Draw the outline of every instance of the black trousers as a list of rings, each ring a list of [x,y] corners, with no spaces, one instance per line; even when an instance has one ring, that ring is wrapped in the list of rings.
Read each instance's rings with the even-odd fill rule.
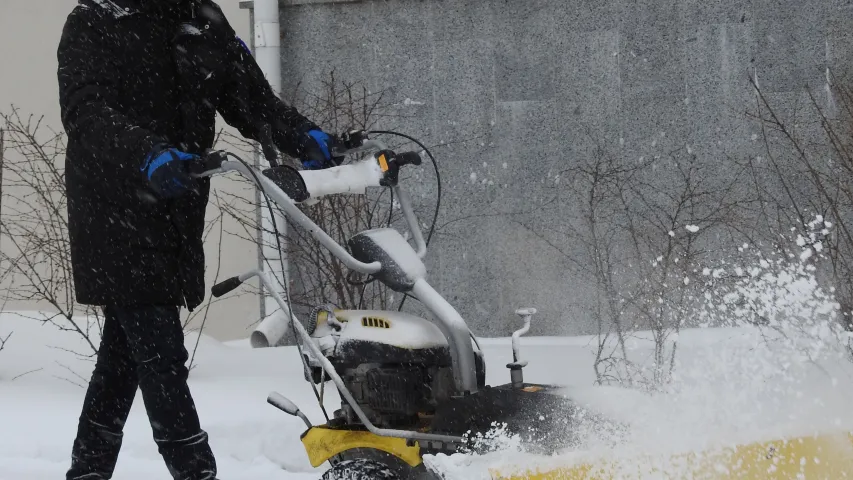
[[[110,306],[105,309],[105,322],[96,364],[85,399],[72,452],[72,465],[66,476],[67,480],[111,479],[122,442],[123,431],[136,391],[140,389],[156,443],[169,471],[175,480],[213,480],[216,474],[215,459],[209,446],[207,434],[202,429],[187,382],[188,373],[186,362],[188,358],[178,308],[174,306],[150,306],[130,307]]]

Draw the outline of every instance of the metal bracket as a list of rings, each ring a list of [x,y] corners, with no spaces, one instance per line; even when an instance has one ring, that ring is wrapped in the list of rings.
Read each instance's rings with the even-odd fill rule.
[[[256,22],[254,25],[254,43],[255,47],[280,47],[281,45],[280,23],[262,22]]]

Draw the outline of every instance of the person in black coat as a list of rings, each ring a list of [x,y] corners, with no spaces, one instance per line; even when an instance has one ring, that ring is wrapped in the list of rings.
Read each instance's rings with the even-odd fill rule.
[[[96,364],[84,402],[67,479],[111,479],[122,441],[122,430],[138,387],[141,392],[157,445],[171,475],[178,480],[214,479],[216,464],[187,385],[187,357],[179,315],[181,307],[195,309],[204,299],[204,259],[202,237],[210,181],[190,176],[190,165],[214,144],[216,112],[249,139],[271,141],[283,153],[301,160],[306,168],[325,168],[337,163],[330,153],[333,138],[276,97],[244,43],[238,38],[215,3],[208,0],[81,0],[66,21],[58,50],[58,78],[62,119],[68,138],[66,168],[69,238],[77,302],[104,307],[105,320]]]

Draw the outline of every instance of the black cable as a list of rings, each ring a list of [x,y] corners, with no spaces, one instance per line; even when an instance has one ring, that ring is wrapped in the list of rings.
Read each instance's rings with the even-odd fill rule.
[[[389,212],[388,216],[387,223],[388,228],[390,228],[392,224],[393,213],[394,191],[394,190],[389,188],[390,196],[390,203]]]
[[[420,141],[408,135],[393,131],[375,130],[366,132],[369,134],[384,134],[398,136],[409,140],[416,144],[427,154],[430,159],[434,169],[436,177],[437,193],[437,200],[432,222],[426,241],[427,246],[431,240],[435,230],[440,209],[442,193],[442,183],[439,169],[435,158],[427,147]]]
[[[418,140],[408,135],[394,131],[382,130],[367,131],[366,134],[386,134],[401,137],[409,140],[418,145],[429,157],[433,165],[436,177],[437,193],[436,205],[430,229],[426,241],[426,246],[428,247],[435,230],[440,209],[442,192],[442,183],[439,169],[435,158],[426,146]],[[405,293],[397,311],[401,311],[409,295]],[[393,208],[393,200],[392,202],[392,210]],[[390,222],[390,214],[389,216],[389,224]]]
[[[253,178],[256,184],[265,200],[266,206],[269,212],[279,254],[279,259],[283,276],[282,283],[288,308],[292,308],[292,304],[286,274],[286,269],[283,257],[281,253],[283,250],[281,243],[280,234],[278,227],[275,221],[275,214],[269,197],[265,191],[260,180],[255,171],[247,162],[237,155],[226,151],[226,155],[235,159],[244,165]],[[313,381],[313,377],[310,373],[310,368],[308,365],[299,340],[294,323],[295,322],[293,313],[291,311],[290,320],[296,341],[296,347],[306,375],[325,418],[328,423],[329,418],[319,393]]]

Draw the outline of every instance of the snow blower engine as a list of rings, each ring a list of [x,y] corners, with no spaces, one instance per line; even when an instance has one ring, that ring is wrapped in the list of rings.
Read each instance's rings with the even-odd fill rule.
[[[387,428],[422,428],[426,416],[433,415],[439,405],[460,394],[453,380],[451,351],[443,334],[433,323],[403,312],[389,312],[341,310],[328,306],[314,309],[306,328],[353,396],[358,406],[375,426]],[[328,379],[321,364],[308,352],[303,352],[304,360],[308,366],[306,379],[320,385]],[[352,407],[344,403],[333,422],[340,425],[355,424],[360,420]],[[482,353],[475,343],[474,358],[478,387],[485,386],[485,367]]]

